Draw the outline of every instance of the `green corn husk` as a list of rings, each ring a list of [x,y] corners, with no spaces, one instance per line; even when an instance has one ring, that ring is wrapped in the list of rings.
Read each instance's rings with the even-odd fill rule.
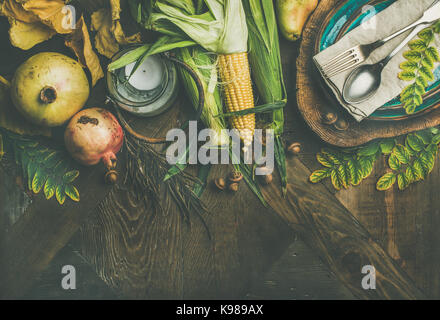
[[[240,0],[204,0],[205,6],[201,5],[199,1],[194,1],[192,8],[196,10],[204,7],[208,10],[197,12],[193,15],[189,6],[182,6],[182,0],[159,0],[153,1],[149,0],[147,7],[153,10],[145,24],[146,28],[160,32],[169,35],[178,35],[183,36],[182,33],[209,51],[221,54],[225,54],[247,52],[247,45],[248,33],[245,14]]]
[[[205,96],[205,103],[201,118],[205,126],[213,130],[216,134],[216,139],[211,140],[211,145],[227,145],[229,140],[227,134],[223,131],[226,127],[223,117],[219,117],[222,113],[222,102],[219,88],[217,85],[217,65],[212,61],[213,55],[207,53],[204,49],[199,46],[188,48],[181,48],[176,51],[177,57],[189,65],[197,73],[203,84]],[[193,79],[186,71],[179,69],[179,74],[186,92],[195,108],[198,106],[198,91]]]
[[[243,4],[247,20],[248,30],[249,35],[248,42],[249,49],[248,54],[254,82],[258,90],[260,99],[263,104],[270,104],[280,102],[287,103],[287,97],[286,90],[283,78],[277,24],[275,13],[272,1],[262,0],[245,0]],[[283,194],[286,194],[287,181],[286,162],[284,148],[281,137],[284,129],[284,119],[283,108],[278,108],[272,114],[272,122],[270,126],[274,131],[275,135],[275,158],[282,182]]]

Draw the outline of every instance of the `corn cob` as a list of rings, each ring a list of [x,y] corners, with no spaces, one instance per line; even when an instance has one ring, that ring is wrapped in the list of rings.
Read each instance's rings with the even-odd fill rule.
[[[219,55],[219,62],[220,78],[223,83],[226,106],[228,112],[233,112],[248,109],[254,107],[254,100],[247,53],[243,52],[244,53],[224,54]],[[252,144],[255,127],[255,114],[251,113],[243,116],[235,116],[230,118],[231,126],[235,129],[237,129],[244,144],[244,151]]]

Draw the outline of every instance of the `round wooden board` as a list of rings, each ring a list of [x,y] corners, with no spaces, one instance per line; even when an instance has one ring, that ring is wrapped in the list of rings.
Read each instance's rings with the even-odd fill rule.
[[[397,136],[435,126],[440,124],[440,109],[436,109],[421,116],[399,121],[373,121],[365,120],[359,123],[353,118],[338,104],[336,100],[323,90],[312,59],[314,52],[315,43],[321,26],[323,22],[339,2],[338,0],[321,0],[317,8],[307,23],[304,30],[302,42],[300,48],[300,53],[297,62],[297,99],[299,111],[308,125],[321,139],[330,144],[341,147],[352,147],[361,145],[378,138],[388,138]],[[323,124],[323,115],[331,111],[347,121],[349,125],[347,130],[343,131],[337,129],[332,125]]]

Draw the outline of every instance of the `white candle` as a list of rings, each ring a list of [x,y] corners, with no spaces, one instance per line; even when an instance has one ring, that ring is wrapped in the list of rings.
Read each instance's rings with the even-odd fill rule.
[[[161,83],[164,72],[164,66],[159,57],[154,55],[148,57],[137,69],[131,77],[130,76],[129,82],[133,87],[139,90],[145,91],[152,90],[158,87]],[[125,73],[127,77],[129,77],[136,63],[135,61],[134,63],[130,64],[125,67]]]

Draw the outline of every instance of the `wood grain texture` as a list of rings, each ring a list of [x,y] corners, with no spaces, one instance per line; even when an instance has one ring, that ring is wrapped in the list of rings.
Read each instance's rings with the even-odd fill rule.
[[[263,189],[270,206],[285,220],[320,257],[356,297],[364,299],[413,299],[424,298],[423,294],[404,271],[400,267],[382,248],[371,236],[368,232],[342,204],[321,184],[311,184],[307,181],[310,171],[302,164],[298,158],[292,158],[289,163],[288,172],[290,177],[286,199],[281,198],[274,185]],[[361,270],[364,265],[371,265],[376,268],[377,290],[364,290],[361,285],[362,275]]]
[[[333,145],[343,147],[351,147],[361,145],[378,138],[383,138],[394,137],[440,124],[440,109],[434,110],[427,115],[412,118],[405,120],[388,122],[382,121],[363,121],[359,123],[346,112],[337,102],[324,92],[322,88],[312,58],[315,53],[315,41],[322,23],[331,11],[340,0],[321,0],[318,6],[305,27],[301,44],[300,53],[297,63],[297,93],[298,107],[302,116],[313,131],[322,139],[326,142]],[[341,131],[336,129],[332,126],[327,125],[322,122],[323,115],[331,111],[339,115],[339,117],[348,121],[349,127],[346,131]]]
[[[59,250],[64,247],[79,228],[86,216],[95,208],[97,203],[106,196],[109,190],[108,186],[104,185],[103,178],[104,170],[83,168],[77,183],[82,198],[80,204],[69,200],[61,207],[54,198],[50,201],[45,200],[44,195],[40,194],[33,198],[33,202],[16,223],[7,230],[2,229],[1,234],[0,270],[2,275],[0,279],[0,297],[11,299],[22,296],[30,287],[38,274],[46,268]],[[91,186],[95,186],[94,192],[86,192]]]
[[[221,192],[213,186],[212,179],[221,176],[225,177],[232,171],[231,166],[213,166],[210,176],[210,182],[202,197],[202,201],[207,205],[209,212],[204,219],[209,228],[210,238],[203,223],[196,215],[192,215],[190,226],[183,221],[173,201],[165,205],[167,209],[164,215],[151,216],[149,208],[142,205],[134,207],[127,202],[123,191],[117,193],[118,204],[109,212],[96,211],[81,228],[80,233],[79,251],[108,285],[123,297],[142,299],[214,299],[223,298],[227,299],[242,298],[251,282],[256,281],[276,258],[280,257],[285,249],[292,240],[292,231],[271,211],[261,204],[243,182],[237,194],[226,191]],[[147,133],[151,136],[159,136],[171,128],[178,127],[179,123],[190,110],[178,105],[164,115],[153,120],[144,119],[131,121],[139,132]],[[194,171],[196,167],[188,169]]]
[[[440,200],[438,196],[438,184],[440,180],[440,167],[437,160],[434,170],[426,180],[412,185],[404,191],[400,191],[395,188],[385,192],[379,192],[375,190],[375,184],[381,173],[386,172],[386,158],[376,164],[375,174],[364,182],[358,187],[338,192],[337,197],[369,231],[372,235],[409,275],[415,282],[418,287],[422,288],[428,297],[438,299],[440,295],[439,269],[440,265],[440,236],[438,230],[440,219]]]
[[[246,296],[248,299],[277,300],[351,300],[356,299],[351,293],[322,262],[317,254],[308,247],[300,238],[293,242],[284,253],[282,257],[273,264],[269,271],[265,273],[264,278],[254,284],[250,289]]]

